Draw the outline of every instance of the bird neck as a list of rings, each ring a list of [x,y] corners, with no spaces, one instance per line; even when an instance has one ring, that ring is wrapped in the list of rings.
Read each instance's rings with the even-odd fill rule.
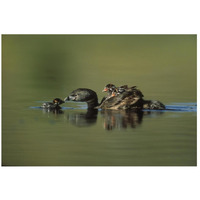
[[[88,107],[88,109],[93,109],[100,104],[98,104],[98,99],[99,98],[95,97],[94,98],[87,101]]]

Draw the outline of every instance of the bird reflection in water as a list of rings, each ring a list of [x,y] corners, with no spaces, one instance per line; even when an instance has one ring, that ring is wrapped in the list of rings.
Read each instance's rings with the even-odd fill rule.
[[[64,113],[63,110],[59,109],[42,109],[42,111],[44,114],[47,113],[52,113],[56,115],[59,114],[63,114]]]
[[[56,117],[60,116],[60,114],[64,114],[64,118],[72,124],[78,127],[87,127],[96,124],[98,115],[99,112],[99,114],[103,120],[103,126],[105,130],[110,130],[108,131],[115,129],[119,130],[121,129],[134,128],[138,127],[142,122],[144,116],[147,116],[154,117],[158,115],[165,113],[161,111],[157,111],[151,112],[153,111],[133,110],[108,110],[88,109],[83,111],[77,110],[69,111],[69,108],[64,110],[68,110],[67,112],[63,112],[65,111],[61,109],[42,109],[43,113],[48,115],[49,116],[53,114]]]
[[[84,127],[94,125],[96,123],[97,119],[98,110],[96,109],[88,109],[87,112],[72,112],[74,113],[67,112],[65,116],[66,116],[67,120],[72,124],[78,127]]]
[[[96,109],[88,109],[87,112],[67,112],[65,116],[70,123],[78,127],[87,127],[95,124],[97,121],[98,111],[103,120],[103,126],[105,130],[108,130],[119,129],[117,130],[129,128],[135,128],[139,126],[142,122],[143,117],[147,115],[151,115],[155,117],[154,115],[158,115],[164,112],[157,112],[145,111],[139,110],[141,111],[121,110],[103,110],[99,111]]]
[[[125,129],[128,127],[132,128],[136,128],[138,125],[142,123],[143,115],[144,114],[143,111],[138,111],[122,110],[118,111],[114,110],[102,110],[101,112],[102,118],[103,116],[104,121],[103,125],[104,129],[108,130],[119,129]]]

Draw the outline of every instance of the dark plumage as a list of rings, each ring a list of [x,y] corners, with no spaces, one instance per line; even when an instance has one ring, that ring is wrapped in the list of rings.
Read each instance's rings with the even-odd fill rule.
[[[112,94],[110,98],[105,100],[99,107],[103,109],[142,109],[143,107],[142,99],[143,95],[140,90],[136,89],[136,87],[135,86],[130,88],[129,89],[127,85],[123,86],[117,87],[112,91]]]
[[[47,102],[43,103],[41,107],[44,109],[48,109],[50,110],[53,109],[51,110],[56,109],[60,109],[62,108],[58,105],[62,105],[60,104],[64,103],[64,101],[58,98],[56,98],[52,101],[54,102]]]
[[[117,93],[120,94],[124,92],[128,89],[128,85],[124,85],[117,88]]]
[[[80,88],[71,92],[69,96],[64,99],[64,101],[71,101],[86,102],[88,105],[89,110],[91,107],[92,109],[98,106],[99,105],[98,102],[98,98],[96,92],[92,91],[94,90],[84,88]]]
[[[165,109],[165,107],[161,102],[157,101],[144,100],[142,92],[139,90],[134,86],[125,90],[124,92],[115,96],[109,96],[109,99],[108,97],[103,99],[99,105],[98,102],[98,98],[96,92],[90,89],[84,88],[80,88],[76,90],[73,91],[69,96],[64,99],[64,101],[76,101],[85,102],[88,104],[88,108],[91,109],[99,109],[97,108],[106,109],[116,109],[114,110],[123,109],[123,110],[130,109],[144,109],[142,108],[149,109]]]

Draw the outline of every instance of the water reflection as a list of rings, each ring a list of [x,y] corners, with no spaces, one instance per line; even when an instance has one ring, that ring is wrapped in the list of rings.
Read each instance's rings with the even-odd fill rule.
[[[196,111],[196,107],[197,107],[195,103],[183,104],[179,105],[174,105],[166,106],[166,110],[142,110],[138,111],[126,110],[107,110],[87,109],[77,110],[70,107],[64,107],[61,109],[42,109],[43,113],[48,115],[49,116],[53,114],[56,117],[61,114],[64,114],[64,119],[68,121],[72,124],[78,127],[87,127],[96,124],[98,116],[102,118],[103,124],[103,128],[106,130],[111,130],[118,129],[118,130],[130,128],[137,128],[143,121],[143,117],[150,117],[155,118],[167,112],[187,112]],[[36,108],[38,107],[34,107],[32,108]]]
[[[67,120],[72,124],[78,127],[83,127],[90,126],[96,123],[97,119],[98,110],[96,109],[88,109],[87,112],[82,112],[66,113],[66,115],[65,115]]]
[[[148,115],[152,117],[157,117],[155,116],[165,113],[161,111],[145,111],[139,110],[141,111],[120,110],[105,110],[89,109],[81,111],[74,110],[73,112],[70,112],[59,109],[42,109],[42,112],[47,115],[52,114],[56,116],[60,114],[64,114],[64,118],[72,124],[78,127],[86,127],[94,125],[97,121],[98,115],[99,114],[103,120],[103,127],[105,130],[109,130],[118,129],[118,130],[122,129],[131,128],[135,128],[139,126],[142,123],[143,117]]]
[[[135,128],[139,126],[142,122],[143,117],[146,115],[159,115],[163,113],[164,112],[156,112],[144,111],[116,110],[100,110],[102,111],[88,109],[87,111],[71,112],[65,114],[65,118],[72,124],[78,127],[85,127],[90,126],[96,124],[97,120],[98,112],[99,112],[99,117],[100,115],[103,120],[103,126],[105,130],[122,129],[131,128]]]
[[[126,111],[122,110],[118,111],[112,110],[102,110],[101,112],[101,116],[102,116],[104,121],[103,125],[104,129],[108,130],[119,129],[125,129],[128,127],[135,128],[140,124],[142,123],[143,115],[144,114],[143,111]]]
[[[49,113],[60,114],[64,114],[64,111],[60,109],[54,108],[56,109],[42,109],[42,112],[45,113]]]

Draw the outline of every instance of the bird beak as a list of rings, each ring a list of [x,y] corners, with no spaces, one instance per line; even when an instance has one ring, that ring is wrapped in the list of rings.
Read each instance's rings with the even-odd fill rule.
[[[108,90],[109,89],[105,87],[102,91],[103,92],[107,92]]]
[[[111,95],[113,98],[115,96],[115,92],[114,91]]]
[[[64,101],[64,102],[69,101],[69,96],[65,98]]]

